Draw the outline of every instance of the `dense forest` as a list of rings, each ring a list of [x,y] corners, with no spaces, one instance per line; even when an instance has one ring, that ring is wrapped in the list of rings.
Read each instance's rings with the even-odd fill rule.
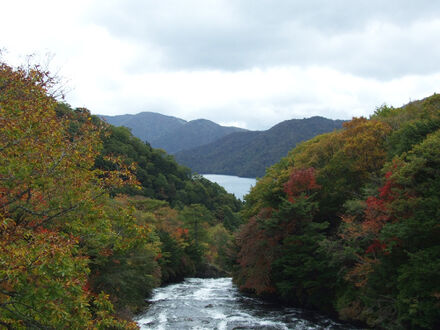
[[[233,278],[240,288],[264,297],[277,297],[290,304],[336,313],[342,319],[378,328],[395,329],[440,329],[440,95],[436,95],[398,108],[380,106],[370,118],[357,118],[345,123],[343,129],[316,137],[299,145],[278,163],[270,168],[248,195],[242,214],[246,222],[240,229],[236,238],[237,261]]]
[[[200,173],[236,175],[236,176],[254,178],[263,176],[267,167],[271,166],[287,155],[288,152],[298,143],[309,139],[319,134],[330,132],[342,127],[343,120],[333,120],[321,117],[313,117],[305,119],[295,119],[284,121],[265,131],[256,131],[238,132],[230,134],[222,138],[207,144],[192,149],[179,152],[175,155],[177,161],[182,164],[187,166],[196,172]]]
[[[229,270],[231,266],[229,256],[232,233],[241,223],[238,213],[243,204],[219,186],[199,176],[193,176],[190,170],[177,164],[173,158],[136,138],[127,129],[110,126],[84,108],[74,109],[56,100],[57,84],[50,74],[38,66],[14,68],[2,62],[0,68],[0,326],[8,329],[31,328],[137,328],[130,320],[133,314],[145,305],[144,300],[156,286],[191,275],[201,276]]]
[[[235,282],[241,289],[263,297],[279,299],[288,304],[320,310],[351,322],[386,329],[431,329],[440,327],[440,149],[440,94],[398,108],[382,106],[369,118],[356,118],[343,124],[343,129],[317,136],[296,146],[287,156],[270,168],[246,197],[244,204],[220,187],[176,163],[174,158],[133,136],[128,128],[111,126],[84,108],[72,109],[68,104],[57,101],[57,82],[49,73],[36,66],[15,68],[0,62],[0,326],[7,329],[46,328],[101,328],[124,329],[137,328],[131,317],[145,305],[144,299],[160,284],[181,280],[186,276],[214,276],[231,272]]]

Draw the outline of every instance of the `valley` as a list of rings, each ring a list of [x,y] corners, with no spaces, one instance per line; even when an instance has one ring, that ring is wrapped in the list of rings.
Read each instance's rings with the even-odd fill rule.
[[[133,134],[142,140],[147,141],[153,148],[163,148],[168,154],[173,154],[177,161],[197,173],[207,173],[238,176],[243,177],[262,177],[265,173],[266,169],[277,162],[299,143],[320,134],[334,131],[342,127],[344,120],[332,120],[320,117],[286,120],[265,131],[249,131],[234,127],[224,127],[207,120],[197,120],[186,122],[184,120],[155,113],[141,113],[136,115],[108,116],[101,116],[108,122],[116,126],[124,126],[130,128]]]
[[[51,75],[40,67],[16,68],[0,62],[0,325],[8,329],[57,329],[70,328],[111,329],[216,327],[221,328],[342,328],[344,323],[380,329],[434,329],[440,326],[439,302],[440,238],[440,95],[436,94],[398,107],[382,105],[369,117],[354,117],[349,121],[336,121],[318,117],[283,121],[266,131],[247,131],[225,127],[203,120],[190,122],[149,112],[140,115],[171,123],[162,130],[157,121],[148,131],[159,140],[178,132],[175,140],[191,144],[209,134],[214,141],[172,155],[135,136],[126,126],[133,116],[121,116],[121,126],[111,125],[85,108],[75,108],[51,96]],[[194,162],[191,169],[179,163],[181,153]],[[142,129],[142,121],[138,119],[132,130]]]

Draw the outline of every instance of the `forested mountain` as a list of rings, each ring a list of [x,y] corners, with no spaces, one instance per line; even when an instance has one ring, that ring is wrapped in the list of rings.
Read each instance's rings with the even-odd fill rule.
[[[264,175],[265,169],[272,165],[282,157],[299,142],[306,140],[314,136],[340,128],[343,121],[339,120],[332,120],[320,117],[315,117],[300,120],[296,119],[285,121],[276,125],[267,131],[249,131],[235,127],[225,127],[208,120],[200,119],[187,122],[181,119],[150,112],[145,112],[135,115],[99,116],[114,126],[124,126],[130,128],[133,135],[149,143],[152,147],[163,149],[169,153],[174,154],[180,163],[199,173],[226,174],[248,177],[258,177]]]
[[[199,119],[197,120],[189,121],[184,125],[170,132],[155,139],[151,140],[151,145],[157,148],[161,148],[172,154],[197,147],[201,145],[207,144],[235,132],[243,132],[247,130],[235,127],[227,127],[219,125],[211,121],[203,119]]]
[[[234,175],[244,177],[260,177],[264,175],[266,168],[274,164],[287,154],[297,143],[311,138],[319,134],[333,131],[342,127],[343,120],[332,120],[321,117],[313,117],[306,119],[296,119],[284,121],[278,124],[266,131],[253,131],[233,133],[214,142],[189,150],[177,153],[175,156],[178,162],[189,167],[194,171],[200,173],[223,174]]]
[[[209,143],[234,132],[245,131],[244,129],[233,127],[227,127],[219,125],[211,121],[203,119],[193,120],[188,122],[182,119],[163,115],[151,112],[143,112],[135,115],[101,116],[105,121],[115,126],[124,126],[131,129],[132,134],[145,142],[146,140],[152,147],[163,149],[168,153],[172,154],[180,151],[190,149]]]
[[[175,130],[184,125],[185,125],[186,121],[182,119],[153,112],[142,112],[134,115],[129,114],[112,116],[99,115],[99,117],[103,119],[108,123],[115,126],[124,126],[131,129],[132,134],[145,142],[146,141],[151,144],[151,141]]]
[[[278,163],[269,168],[265,176],[259,180],[248,196],[242,214],[246,222],[237,235],[237,262],[234,280],[242,290],[248,290],[262,296],[274,296],[292,304],[338,314],[341,319],[365,323],[371,327],[386,329],[440,329],[440,147],[440,95],[434,95],[423,100],[410,103],[402,108],[383,106],[369,119],[357,118],[345,123],[343,129],[318,136],[300,144]]]
[[[127,128],[110,126],[84,108],[72,109],[69,105],[57,102],[50,93],[55,85],[51,74],[38,67],[15,68],[0,62],[0,326],[9,329],[134,329],[138,327],[131,321],[133,313],[144,307],[146,298],[157,285],[185,277],[230,269],[231,264],[228,258],[232,240],[232,232],[242,223],[237,213],[243,204],[218,185],[198,176],[193,176],[190,170],[179,165],[163,151],[154,149],[148,144],[133,136]]]

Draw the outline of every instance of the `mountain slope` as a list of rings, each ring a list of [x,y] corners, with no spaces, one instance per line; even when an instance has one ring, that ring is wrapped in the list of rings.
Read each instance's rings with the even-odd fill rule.
[[[180,151],[194,148],[206,144],[210,143],[218,139],[235,132],[245,131],[244,129],[233,127],[225,127],[208,120],[203,119],[199,119],[188,122],[172,131],[155,139],[151,140],[151,145],[157,148],[161,148],[165,150],[169,153],[175,153]]]
[[[194,148],[209,143],[234,132],[245,131],[244,129],[233,127],[225,127],[208,120],[203,119],[193,120],[188,122],[182,119],[153,112],[143,112],[135,115],[101,116],[107,123],[116,126],[124,126],[131,129],[132,134],[143,141],[147,141],[152,147],[163,149],[168,153],[175,153],[180,151]]]
[[[103,118],[109,124],[116,126],[124,126],[131,129],[132,134],[143,141],[147,141],[149,142],[177,129],[186,124],[186,121],[182,119],[153,112],[143,112],[133,115],[129,114],[113,116],[108,116],[100,115],[99,117]]]
[[[201,173],[224,174],[235,175],[245,177],[259,177],[265,174],[265,169],[278,161],[283,157],[298,143],[302,141],[307,140],[319,134],[329,132],[342,127],[343,120],[332,120],[321,117],[313,117],[306,119],[295,119],[282,122],[278,124],[266,131],[253,131],[233,133],[209,144],[205,145],[184,152],[180,152],[175,155],[178,162],[189,167],[194,171]]]

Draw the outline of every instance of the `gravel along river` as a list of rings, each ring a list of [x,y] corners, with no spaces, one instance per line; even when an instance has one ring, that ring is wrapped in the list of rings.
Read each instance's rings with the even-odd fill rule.
[[[355,328],[340,324],[316,313],[295,308],[284,307],[246,296],[239,292],[232,282],[231,278],[206,279],[194,278],[188,278],[184,282],[155,289],[148,310],[135,320],[142,329],[241,329],[355,329]]]

